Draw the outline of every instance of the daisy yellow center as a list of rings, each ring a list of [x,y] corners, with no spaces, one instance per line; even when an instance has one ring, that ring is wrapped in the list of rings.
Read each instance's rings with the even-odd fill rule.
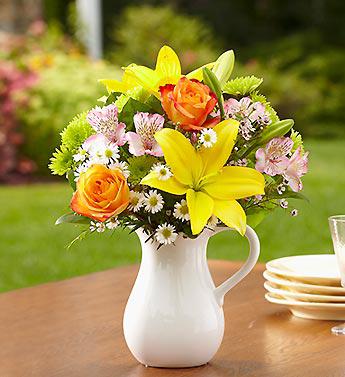
[[[211,138],[209,134],[205,134],[204,136],[204,140],[207,142],[210,142],[211,140]]]
[[[168,238],[171,236],[171,231],[169,229],[165,228],[166,229],[163,229],[162,233],[163,237],[167,239]]]
[[[186,205],[181,205],[180,210],[181,214],[183,215],[187,215],[188,213],[188,206]]]
[[[113,156],[113,152],[109,149],[108,148],[105,152],[105,156],[108,158],[111,158]]]
[[[134,196],[131,200],[131,202],[133,205],[137,205],[139,201],[139,198],[135,196],[135,198]]]
[[[164,169],[161,169],[159,173],[161,176],[165,176],[167,173],[166,169],[162,168]]]
[[[155,206],[158,204],[158,201],[156,197],[151,197],[149,200],[150,205],[154,207]]]

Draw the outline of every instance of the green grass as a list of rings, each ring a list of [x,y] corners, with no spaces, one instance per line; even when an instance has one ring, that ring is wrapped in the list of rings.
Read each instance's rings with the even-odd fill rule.
[[[125,264],[140,262],[140,247],[135,235],[129,236],[126,231],[118,231],[113,237],[103,234],[95,234],[68,250],[64,246],[78,234],[78,228],[70,225],[54,226],[54,220],[66,210],[72,193],[66,184],[41,184],[29,186],[0,187],[0,291],[4,291],[45,282],[62,279]],[[279,209],[267,218],[257,229],[262,245],[261,261],[287,255],[332,252],[327,220],[328,215],[345,213],[345,172],[344,160],[345,141],[309,141],[306,146],[311,152],[310,173],[304,178],[305,192],[311,202],[297,202],[300,213],[298,217],[293,218]],[[225,232],[213,237],[209,246],[209,258],[244,259],[247,254],[247,244],[241,237],[233,232]]]

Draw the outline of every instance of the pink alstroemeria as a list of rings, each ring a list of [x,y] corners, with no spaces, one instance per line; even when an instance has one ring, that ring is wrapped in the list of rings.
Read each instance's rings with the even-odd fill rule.
[[[88,112],[87,119],[89,123],[97,133],[102,134],[106,137],[112,142],[120,146],[124,145],[126,142],[125,124],[118,121],[118,110],[114,103],[106,106],[102,107],[97,106]]]
[[[292,190],[296,192],[300,191],[303,187],[302,182],[300,178],[307,173],[308,169],[308,152],[303,154],[302,148],[299,146],[293,154],[285,171],[283,175],[287,181]]]
[[[273,138],[264,148],[257,149],[256,155],[256,159],[257,159],[255,167],[259,172],[269,174],[267,175],[274,176],[283,173],[287,168],[289,164],[289,160],[287,156],[289,152],[290,153],[293,146],[293,142],[290,138],[286,137]]]
[[[158,131],[163,128],[164,122],[164,117],[159,114],[151,114],[142,112],[138,112],[133,118],[136,132],[129,132],[126,134],[127,140],[129,144],[129,149],[130,153],[136,156],[140,156],[145,154],[152,155],[158,157],[164,156],[160,147],[154,137],[154,134]]]
[[[250,110],[251,100],[249,97],[245,97],[238,101],[233,98],[231,98],[224,102],[224,105],[223,105],[225,113],[228,118],[232,118],[235,114],[239,116],[247,116],[250,114]]]

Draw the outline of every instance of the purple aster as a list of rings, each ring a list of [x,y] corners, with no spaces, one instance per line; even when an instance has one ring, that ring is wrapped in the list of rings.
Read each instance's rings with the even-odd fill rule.
[[[118,144],[116,145],[121,146],[126,143],[125,130],[125,124],[118,121],[118,110],[114,103],[106,106],[102,107],[97,106],[88,112],[87,119],[89,123],[96,132],[103,135],[112,142]]]
[[[133,118],[136,132],[129,132],[126,134],[127,140],[129,144],[129,149],[130,153],[136,156],[140,156],[146,154],[152,155],[158,157],[163,156],[163,153],[160,147],[154,137],[154,134],[158,131],[163,128],[164,122],[164,117],[159,114],[151,114],[142,112],[138,112]]]
[[[287,156],[289,152],[290,153],[293,146],[293,142],[290,138],[286,137],[273,138],[264,148],[257,149],[256,155],[256,159],[257,159],[255,167],[259,172],[265,173],[271,176],[274,176],[278,174],[281,174],[285,171],[289,164],[289,160]]]

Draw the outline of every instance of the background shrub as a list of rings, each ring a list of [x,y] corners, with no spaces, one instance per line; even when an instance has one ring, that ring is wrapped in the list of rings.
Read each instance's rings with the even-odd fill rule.
[[[47,167],[49,158],[54,150],[60,144],[60,132],[75,115],[97,105],[97,99],[105,93],[105,88],[96,81],[100,78],[116,78],[119,74],[119,70],[103,62],[93,62],[82,56],[74,56],[63,54],[56,54],[53,58],[53,64],[40,72],[40,79],[30,92],[30,101],[27,108],[19,112],[21,127],[27,141],[23,146],[23,152],[37,164],[39,173],[44,174],[49,173]]]
[[[130,6],[123,11],[123,14],[116,18],[111,36],[112,38],[111,50],[108,55],[111,61],[122,66],[135,62],[139,64],[152,67],[155,61],[158,52],[162,45],[167,44],[176,50],[180,58],[184,71],[189,71],[216,58],[220,51],[218,42],[208,25],[203,22],[198,18],[181,14],[168,6],[156,7],[145,5],[143,6]]]

